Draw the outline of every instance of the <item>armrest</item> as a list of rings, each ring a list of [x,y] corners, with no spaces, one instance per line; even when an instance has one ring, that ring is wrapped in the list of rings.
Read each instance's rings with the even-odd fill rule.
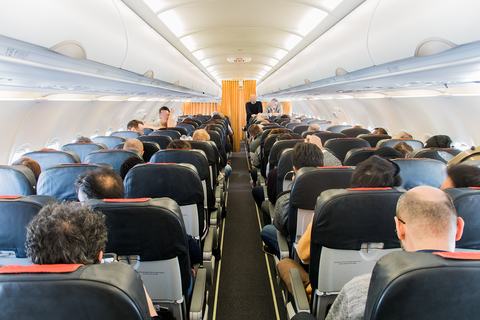
[[[269,214],[272,220],[272,224],[273,222],[273,221],[275,214],[275,206],[271,201],[270,199],[269,204]]]
[[[303,312],[310,313],[310,308],[307,296],[303,282],[301,278],[300,271],[296,268],[289,269],[291,283],[295,304],[297,308],[297,313]]]
[[[212,256],[213,243],[214,235],[211,229],[208,233],[204,240],[203,247],[203,260],[210,260]]]
[[[205,302],[206,282],[207,274],[205,269],[199,269],[196,277],[193,291],[191,299],[190,309],[190,313],[189,320],[199,320],[203,319],[203,307]]]
[[[281,232],[277,230],[277,240],[280,251],[280,260],[287,258],[289,258],[290,254],[288,244],[286,239],[283,234],[279,233]]]

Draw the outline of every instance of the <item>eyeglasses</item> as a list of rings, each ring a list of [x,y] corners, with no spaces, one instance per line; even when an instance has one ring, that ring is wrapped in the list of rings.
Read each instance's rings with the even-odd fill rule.
[[[397,216],[396,216],[399,221],[403,224],[406,224],[404,221]]]

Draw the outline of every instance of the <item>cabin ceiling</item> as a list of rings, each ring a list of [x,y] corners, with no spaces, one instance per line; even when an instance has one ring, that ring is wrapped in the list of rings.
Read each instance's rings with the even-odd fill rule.
[[[198,1],[186,0],[123,0],[131,9],[209,77],[220,85],[222,80],[241,79],[262,81],[361,4],[365,0],[244,0],[240,1],[224,0]]]

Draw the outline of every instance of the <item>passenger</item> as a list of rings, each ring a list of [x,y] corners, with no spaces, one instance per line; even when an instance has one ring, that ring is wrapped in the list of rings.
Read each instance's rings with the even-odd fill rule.
[[[192,140],[195,141],[210,141],[210,136],[206,130],[202,129],[196,129],[192,137]]]
[[[133,131],[137,132],[141,135],[145,134],[144,133],[144,124],[142,121],[138,120],[132,120],[128,122],[127,127],[127,131]]]
[[[400,152],[391,147],[380,147],[380,148],[374,151],[373,155],[376,155],[386,159],[391,159],[404,158],[404,155]]]
[[[480,187],[480,168],[473,166],[465,164],[454,164],[447,167],[447,177],[440,187],[441,191],[447,188],[461,188],[476,187]]]
[[[351,188],[378,188],[398,186],[403,182],[399,174],[400,170],[397,164],[377,156],[373,156],[357,165],[350,182]],[[300,272],[307,295],[310,301],[312,290],[309,279],[309,275],[299,263],[291,259],[282,259],[277,266],[279,276],[287,286],[289,292],[293,294],[289,273],[289,268],[297,268]],[[312,215],[312,220],[297,245],[298,256],[305,264],[309,264],[310,256],[310,245],[312,225],[314,217]]]
[[[78,198],[80,202],[84,202],[90,199],[123,199],[125,195],[124,187],[122,179],[119,174],[118,174],[112,169],[104,167],[100,167],[89,171],[88,171],[81,175],[79,175],[75,182],[75,186],[77,187]]]
[[[353,126],[352,129],[364,129],[362,126],[357,124],[358,125]]]
[[[265,113],[270,114],[274,115],[272,116],[277,116],[283,113],[283,107],[276,98],[273,98],[267,105],[267,107],[265,111]]]
[[[175,127],[176,122],[176,118],[171,115],[174,113],[174,109],[170,110],[168,107],[164,106],[159,109],[159,120],[152,123],[145,123],[144,126],[146,128],[157,130],[161,128],[174,127]]]
[[[261,164],[261,159],[260,148],[257,148],[255,152],[250,154],[251,158],[251,162],[254,167],[259,168]],[[283,128],[278,128],[270,131],[265,140],[269,137],[274,134],[285,134],[290,132],[287,129]]]
[[[216,129],[215,125],[207,125],[205,128],[206,131],[216,131]]]
[[[404,130],[400,130],[392,135],[392,139],[413,139],[413,136]]]
[[[393,148],[403,154],[404,158],[409,158],[410,154],[413,152],[413,148],[405,142],[399,142],[393,146]]]
[[[81,136],[77,138],[75,142],[76,143],[91,143],[93,142],[90,138],[83,136]]]
[[[321,131],[321,129],[319,125],[317,124],[313,124],[309,126],[308,129],[309,132],[317,132]]]
[[[290,116],[286,114],[282,114],[280,117],[280,119],[290,119]]]
[[[428,139],[425,144],[425,148],[450,148],[451,146],[452,141],[450,137],[446,135],[435,135]]]
[[[273,225],[266,225],[261,232],[261,238],[265,244],[264,251],[271,253],[278,254],[280,250],[279,250],[277,238],[276,234],[278,229],[289,240],[288,227],[288,216],[290,197],[290,191],[286,191],[279,194],[276,200]],[[324,167],[324,154],[321,149],[312,143],[304,142],[296,144],[293,149],[291,158],[294,172],[296,173],[300,168],[307,167]]]
[[[178,139],[176,139],[169,143],[168,147],[166,148],[172,150],[177,149],[191,149],[191,145],[186,141]]]
[[[203,117],[203,114],[199,113],[194,116],[196,117]]]
[[[123,162],[120,168],[120,175],[122,179],[123,181],[130,170],[131,169],[138,164],[142,164],[146,162],[145,161],[136,156],[130,156]]]
[[[377,135],[388,135],[387,131],[383,128],[381,127],[377,127],[379,128],[375,128],[372,134]]]
[[[248,132],[250,136],[251,140],[250,145],[249,143],[250,153],[254,153],[257,149],[260,144],[261,137],[263,132],[263,130],[261,126],[257,124],[253,124],[248,128]]]
[[[105,224],[105,217],[102,213],[93,211],[90,207],[72,202],[65,202],[60,204],[50,205],[43,207],[27,226],[27,231],[25,247],[28,258],[35,264],[43,265],[52,264],[81,264],[85,265],[94,264],[100,264],[106,247],[107,239],[107,228]],[[150,297],[145,289],[145,293],[151,317],[158,317]]]
[[[413,252],[425,252],[429,253],[441,251],[451,252],[455,251],[455,244],[463,235],[464,222],[462,218],[458,217],[451,199],[443,192],[433,187],[427,186],[419,186],[408,191],[399,198],[397,205],[397,214],[395,218],[396,231],[403,250]],[[363,319],[370,281],[371,273],[354,278],[345,285],[335,300],[325,320]]]
[[[297,119],[293,119],[289,122],[292,123],[301,123],[301,120]]]
[[[33,173],[35,177],[36,181],[38,181],[39,176],[41,172],[41,168],[38,162],[27,157],[22,157],[12,163],[12,165],[21,165],[26,167],[30,169]]]
[[[140,140],[134,138],[128,139],[124,144],[123,150],[133,150],[138,151],[143,157],[144,152],[144,148],[143,144]]]
[[[220,120],[224,119],[226,120],[224,116],[223,116],[219,113],[218,112],[212,116],[212,119],[215,120]],[[227,121],[227,128],[228,126],[227,134],[229,135],[233,135],[233,131],[230,125],[230,123],[229,125]]]
[[[314,135],[310,135],[306,137],[305,142],[312,143],[316,145],[322,150],[324,159],[325,166],[330,167],[342,166],[342,164],[340,160],[332,153],[325,148],[324,148],[321,140],[318,136]]]

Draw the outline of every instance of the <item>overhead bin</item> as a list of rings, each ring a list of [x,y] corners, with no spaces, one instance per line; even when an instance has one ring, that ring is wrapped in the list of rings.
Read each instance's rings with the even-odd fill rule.
[[[219,96],[220,90],[218,86],[188,60],[169,43],[142,20],[120,0],[103,1],[89,0],[73,0],[64,3],[52,0],[37,2],[18,0],[3,6],[0,12],[0,28],[2,35],[29,43],[48,48],[63,48],[71,42],[72,47],[83,47],[87,59],[110,66],[134,72],[141,75],[145,74],[149,70],[153,71],[153,79],[159,80],[202,93]],[[63,53],[69,50],[59,51]]]
[[[446,0],[425,0],[420,2],[413,0],[402,1],[370,0],[366,1],[273,74],[258,85],[257,91],[261,95],[267,95],[299,86],[322,80],[328,79],[335,83],[335,77],[343,74],[342,81],[348,80],[348,74],[360,70],[382,64],[394,62],[415,56],[417,49],[421,48],[419,56],[431,53],[436,53],[446,49],[480,40],[480,34],[474,31],[480,29],[480,20],[478,16],[480,12],[480,2],[472,0],[464,0],[453,2]]]

